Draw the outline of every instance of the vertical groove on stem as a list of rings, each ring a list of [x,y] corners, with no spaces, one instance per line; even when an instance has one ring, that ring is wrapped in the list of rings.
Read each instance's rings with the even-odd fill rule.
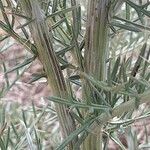
[[[103,81],[106,79],[106,61],[108,50],[107,51],[108,31],[108,22],[109,14],[110,0],[89,0],[88,2],[87,19],[86,32],[86,36],[85,43],[86,41],[85,54],[85,60],[84,64],[85,72],[90,75],[94,77],[95,79]],[[99,131],[96,132],[99,134],[89,133],[88,137],[83,144],[82,149],[85,150],[101,150],[102,148],[102,127],[99,127]],[[84,81],[83,88],[83,96],[87,101],[87,103],[92,102],[91,98],[92,96],[92,91],[90,86],[87,81]]]
[[[68,98],[68,94],[65,81],[60,67],[55,54],[51,40],[52,33],[50,33],[45,21],[45,17],[39,5],[37,0],[21,0],[21,3],[23,10],[27,16],[28,17],[32,17],[34,20],[29,26],[30,31],[38,52],[38,56],[43,65],[44,68],[47,76],[48,82],[52,90],[52,94],[55,96],[67,99]],[[75,130],[75,122],[68,110],[67,106],[56,104],[55,105],[62,132],[63,137],[66,138],[71,132]],[[74,144],[77,139],[76,139],[70,143],[68,147],[68,150],[72,150]]]

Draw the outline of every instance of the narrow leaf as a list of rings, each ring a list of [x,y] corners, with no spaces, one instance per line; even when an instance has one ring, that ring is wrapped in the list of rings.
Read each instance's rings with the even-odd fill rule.
[[[29,58],[25,60],[24,61],[24,62],[20,64],[9,70],[4,73],[6,74],[12,72],[21,68],[29,64],[34,61],[35,57],[31,57],[33,58]]]
[[[42,74],[33,74],[32,77],[28,82],[30,84],[37,81],[42,78],[47,76],[46,75],[45,73],[40,73]]]
[[[134,32],[141,32],[143,31],[139,29],[139,28],[125,24],[122,24],[116,21],[112,21],[114,22],[111,22],[111,25],[118,27],[121,29],[123,29],[128,30]]]
[[[46,19],[50,18],[48,17],[53,17],[57,15],[59,15],[63,13],[67,13],[70,12],[79,7],[79,5],[77,5],[70,8],[68,8],[58,11],[55,12],[50,15],[48,15]]]
[[[48,97],[47,99],[54,102],[62,104],[67,105],[74,107],[87,108],[91,109],[91,108],[95,109],[104,110],[111,108],[109,107],[104,105],[92,104],[88,105],[88,104],[75,101],[69,101],[61,98],[55,97]]]

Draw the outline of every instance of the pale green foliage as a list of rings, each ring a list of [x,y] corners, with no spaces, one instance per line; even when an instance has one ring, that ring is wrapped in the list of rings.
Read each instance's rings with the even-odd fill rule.
[[[74,140],[78,136],[77,142],[72,147],[78,150],[88,135],[95,132],[95,130],[102,126],[105,137],[103,141],[105,149],[108,149],[108,140],[111,139],[122,149],[126,149],[119,139],[117,133],[126,133],[128,143],[132,149],[136,149],[149,146],[148,133],[147,134],[145,144],[138,145],[136,136],[131,125],[135,121],[148,118],[150,113],[148,109],[143,110],[138,117],[133,116],[134,110],[138,111],[140,103],[149,102],[150,90],[150,70],[149,66],[150,62],[150,43],[149,39],[150,33],[149,21],[150,13],[149,9],[150,2],[144,1],[135,1],[125,0],[123,1],[111,0],[109,4],[109,11],[107,15],[108,18],[104,18],[107,26],[107,30],[102,22],[95,24],[96,32],[94,31],[91,35],[95,41],[91,41],[94,43],[87,51],[87,20],[85,14],[89,12],[87,2],[71,0],[63,0],[39,1],[37,10],[33,10],[35,13],[39,8],[42,18],[42,24],[38,15],[34,18],[30,17],[31,11],[27,12],[29,15],[26,17],[22,10],[25,10],[18,1],[5,0],[0,0],[1,15],[4,17],[0,22],[0,27],[6,32],[6,36],[1,36],[1,41],[7,41],[11,36],[19,43],[23,45],[28,52],[24,61],[13,67],[8,69],[6,61],[1,61],[1,65],[5,79],[5,85],[0,90],[3,98],[15,83],[38,56],[43,64],[45,71],[38,75],[34,76],[30,82],[34,82],[38,80],[42,77],[46,77],[55,85],[55,73],[60,73],[58,79],[63,74],[65,77],[61,80],[64,81],[63,91],[55,91],[56,95],[44,99],[48,99],[48,105],[42,109],[32,105],[32,108],[25,110],[21,110],[20,107],[16,107],[12,104],[13,108],[8,110],[6,106],[1,109],[1,129],[0,146],[2,150],[11,149],[50,149],[49,142],[52,138],[53,143],[58,133],[58,129],[53,133],[47,133],[47,129],[52,128],[52,125],[56,123],[56,114],[49,108],[54,101],[57,106],[68,106],[68,110],[76,123],[76,128],[61,144],[56,140],[55,146],[58,146],[56,150],[61,150],[65,148],[70,141]],[[58,68],[51,63],[51,60],[46,59],[47,54],[42,52],[43,44],[45,51],[47,44],[52,47]],[[16,72],[17,76],[15,80],[10,83],[8,74],[12,72]],[[50,43],[45,44],[47,41],[40,42],[42,38],[46,33]],[[17,17],[24,22],[19,25],[16,24]],[[76,89],[81,89],[82,91],[79,96]],[[5,47],[1,51],[2,54],[9,47]],[[65,89],[67,92],[67,96],[62,96]],[[33,32],[30,30],[35,28],[40,30]],[[32,33],[33,39],[31,39],[29,31]],[[12,11],[9,15],[6,10]],[[57,68],[62,70],[61,74]],[[58,116],[61,115],[57,110]],[[33,35],[37,35],[37,39]],[[0,104],[3,106],[8,104]],[[33,1],[32,5],[36,4]],[[96,36],[99,41],[96,41]],[[40,46],[37,44],[41,42]],[[97,55],[101,57],[96,58]],[[50,66],[49,70],[46,69]],[[80,96],[84,93],[84,96]]]

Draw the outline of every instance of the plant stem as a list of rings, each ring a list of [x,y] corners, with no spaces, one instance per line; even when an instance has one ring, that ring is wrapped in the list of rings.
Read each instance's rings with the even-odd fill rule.
[[[92,76],[96,79],[102,81],[106,80],[106,62],[108,50],[107,51],[108,33],[108,24],[109,10],[110,0],[89,0],[88,3],[88,8],[87,13],[88,11],[87,20],[86,32],[86,36],[85,43],[86,41],[85,54],[85,64],[84,68],[86,73]],[[97,134],[92,133],[89,133],[88,137],[83,144],[82,149],[85,150],[101,150],[102,148],[102,128],[100,125],[97,131]],[[90,86],[87,81],[83,81],[83,95],[84,99],[87,99],[87,103],[92,102],[91,98],[92,96],[92,91]],[[103,102],[98,102],[101,103]]]
[[[39,5],[37,0],[21,0],[21,4],[24,11],[27,17],[31,17],[35,20],[29,24],[29,28],[36,47],[37,48],[38,56],[43,65],[44,68],[47,76],[48,83],[50,86],[52,90],[52,94],[55,96],[60,97],[66,99],[68,99],[68,94],[64,78],[55,53],[53,49],[53,46],[51,41],[52,39],[52,34],[49,30],[45,21],[45,17]],[[61,127],[63,138],[66,138],[71,132],[75,130],[75,122],[68,110],[67,106],[64,106],[59,104],[55,104],[56,109],[58,116],[59,122]],[[67,149],[72,150],[73,146],[73,143],[77,140],[73,140],[69,145]]]

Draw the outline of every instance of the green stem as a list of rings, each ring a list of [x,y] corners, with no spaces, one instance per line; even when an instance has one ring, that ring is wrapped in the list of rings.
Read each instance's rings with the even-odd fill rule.
[[[48,83],[52,89],[52,93],[53,95],[61,98],[68,99],[68,92],[67,90],[65,81],[55,53],[53,49],[53,46],[51,41],[52,39],[52,34],[49,30],[47,25],[45,21],[45,17],[39,5],[37,0],[21,0],[21,4],[24,11],[27,17],[31,17],[35,20],[29,24],[29,28],[33,39],[37,49],[38,55],[39,58],[42,63],[47,76]],[[75,122],[68,110],[68,107],[63,105],[57,104],[55,105],[62,132],[63,137],[66,138],[71,132],[75,130]],[[76,139],[70,143],[68,147],[69,150],[72,150]]]
[[[86,36],[85,43],[86,41],[85,54],[85,64],[84,68],[86,73],[92,76],[96,79],[102,81],[106,80],[106,62],[108,50],[107,51],[108,31],[108,20],[109,16],[110,0],[89,0],[88,3],[88,8],[87,13],[88,11],[87,20],[86,32]],[[97,134],[92,133],[89,133],[88,137],[83,144],[82,149],[83,150],[101,150],[102,148],[102,127],[98,127]],[[91,99],[93,92],[91,87],[88,81],[83,80],[83,99],[87,99],[87,103],[94,103]],[[103,102],[99,102],[100,104]]]

